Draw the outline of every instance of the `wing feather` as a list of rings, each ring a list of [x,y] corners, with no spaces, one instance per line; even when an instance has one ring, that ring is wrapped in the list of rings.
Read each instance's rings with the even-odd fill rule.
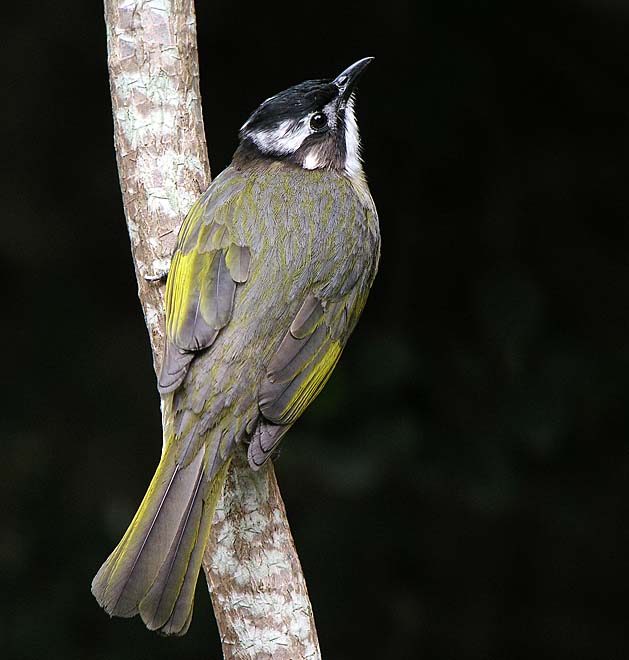
[[[319,393],[329,378],[342,352],[343,344],[340,337],[333,334],[327,321],[323,304],[312,294],[308,294],[298,311],[280,345],[270,361],[269,366],[260,386],[258,398],[259,409],[263,416],[253,433],[249,449],[249,461],[253,469],[258,469],[271,455],[288,429],[300,416]]]
[[[290,334],[297,339],[303,339],[313,332],[323,317],[324,310],[318,299],[311,293],[309,293],[294,319],[290,327]]]
[[[288,429],[297,420],[326,384],[339,359],[345,343],[363,308],[368,291],[355,285],[341,297],[332,301],[323,301],[309,292],[294,318],[289,329],[272,358],[259,388],[258,405],[263,417],[253,429],[248,453],[249,463],[253,469],[259,469],[269,458],[276,449]]]
[[[215,340],[221,329],[227,325],[232,318],[236,287],[247,280],[252,256],[248,247],[236,244],[226,222],[234,216],[230,204],[216,207],[211,198],[203,198],[192,207],[180,232],[177,248],[173,257],[167,283],[165,300],[167,345],[159,381],[159,389],[162,394],[176,390],[183,380],[196,351],[209,347]]]

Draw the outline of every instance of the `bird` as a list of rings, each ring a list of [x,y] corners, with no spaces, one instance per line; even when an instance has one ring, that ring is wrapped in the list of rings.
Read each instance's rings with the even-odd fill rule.
[[[355,109],[356,82],[373,59],[369,56],[354,63],[334,78],[303,81],[263,101],[243,125],[231,164],[216,177],[188,213],[179,232],[166,282],[165,305],[166,346],[157,385],[163,401],[164,439],[162,455],[150,486],[123,538],[99,570],[92,583],[92,594],[110,616],[129,617],[139,614],[147,628],[165,635],[185,635],[192,619],[194,594],[213,517],[236,447],[246,448],[249,467],[258,471],[276,452],[280,441],[326,384],[363,310],[378,267],[381,246],[378,216],[364,173]]]

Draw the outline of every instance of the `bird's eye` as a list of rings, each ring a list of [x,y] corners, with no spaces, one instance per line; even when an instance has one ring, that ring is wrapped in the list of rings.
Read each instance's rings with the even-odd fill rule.
[[[324,129],[327,125],[327,118],[325,114],[320,112],[316,112],[311,118],[310,123],[311,128],[316,131],[320,131]]]

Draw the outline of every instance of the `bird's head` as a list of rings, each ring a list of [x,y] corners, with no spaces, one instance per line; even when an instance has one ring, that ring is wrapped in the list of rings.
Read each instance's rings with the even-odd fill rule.
[[[288,161],[309,170],[326,168],[342,172],[352,178],[362,178],[362,168],[360,156],[360,140],[354,112],[354,89],[359,76],[373,59],[369,57],[360,60],[346,69],[333,80],[311,80],[296,85],[264,101],[254,112],[240,130],[241,152],[264,157]]]

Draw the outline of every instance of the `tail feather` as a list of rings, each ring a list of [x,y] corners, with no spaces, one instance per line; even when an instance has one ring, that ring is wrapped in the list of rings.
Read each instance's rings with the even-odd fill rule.
[[[214,510],[221,493],[228,465],[221,466],[218,474],[209,482],[206,475],[205,445],[203,443],[198,453],[185,468],[180,468],[176,459],[176,448],[168,445],[145,497],[122,540],[100,569],[92,583],[92,592],[101,606],[112,616],[130,617],[139,613],[148,627],[167,634],[184,634],[190,622],[194,594],[204,548],[210,531]]]
[[[137,565],[149,535],[159,514],[165,498],[169,492],[178,471],[171,456],[165,451],[155,474],[140,506],[122,539],[99,570],[92,582],[92,592],[99,603],[109,614],[124,617],[134,616],[137,612],[133,607],[125,608],[125,598],[121,600],[122,592],[126,587],[132,571]],[[126,564],[127,571],[126,580],[121,574]],[[136,550],[135,558],[131,559],[131,555],[134,545]],[[125,556],[128,560],[124,561]]]
[[[199,527],[201,522],[203,495],[205,488],[202,469],[197,475],[193,493],[182,515],[177,532],[150,588],[139,604],[139,611],[143,621],[150,630],[160,630],[168,620],[171,614],[182,584],[198,534]]]
[[[200,513],[199,525],[195,530],[196,536],[191,543],[192,549],[186,564],[171,565],[168,581],[160,585],[160,577],[157,578],[148,596],[140,605],[140,612],[144,618],[144,610],[153,594],[161,591],[161,598],[162,611],[170,611],[170,616],[160,627],[160,632],[169,635],[184,635],[191,622],[194,600],[194,595],[205,549],[210,532],[216,506],[220,498],[231,459],[227,460],[222,466],[212,481],[208,495],[199,503]]]

